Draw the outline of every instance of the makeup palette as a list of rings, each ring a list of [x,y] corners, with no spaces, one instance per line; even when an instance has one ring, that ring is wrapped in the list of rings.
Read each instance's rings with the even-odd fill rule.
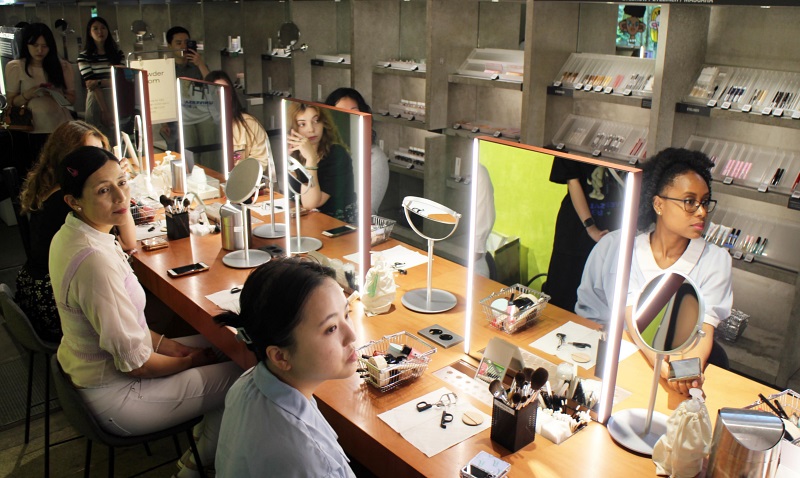
[[[553,82],[552,86],[570,88],[603,94],[628,95],[647,97],[651,97],[653,85],[655,68],[655,60],[609,55],[582,53],[572,53],[558,74]]]

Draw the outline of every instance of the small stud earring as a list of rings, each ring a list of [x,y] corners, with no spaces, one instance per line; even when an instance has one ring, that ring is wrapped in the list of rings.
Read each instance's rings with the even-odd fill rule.
[[[78,206],[77,208],[76,206],[76,211],[78,212],[82,211],[82,207]]]
[[[657,215],[660,215],[658,216],[662,215],[662,211],[658,210],[656,210]]]

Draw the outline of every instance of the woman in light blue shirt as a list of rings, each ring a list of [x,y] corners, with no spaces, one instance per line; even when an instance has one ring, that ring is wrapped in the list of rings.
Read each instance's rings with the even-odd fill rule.
[[[216,320],[238,329],[238,335],[257,356],[259,363],[239,378],[227,395],[216,459],[217,478],[260,476],[301,477],[354,477],[347,458],[337,440],[337,435],[321,414],[312,395],[315,389],[326,380],[346,378],[354,374],[357,367],[355,336],[349,316],[349,306],[332,270],[315,263],[292,259],[274,260],[259,267],[248,278],[241,293],[241,313],[225,313]]]

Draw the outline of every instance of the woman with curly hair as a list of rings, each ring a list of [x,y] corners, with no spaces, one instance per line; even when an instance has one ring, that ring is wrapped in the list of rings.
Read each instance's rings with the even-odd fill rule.
[[[322,212],[345,222],[355,223],[357,214],[357,200],[354,187],[354,177],[352,160],[327,110],[300,103],[290,103],[287,116],[292,120],[291,130],[287,136],[289,153],[301,162],[309,172],[312,178],[311,182],[302,186],[303,192],[301,199],[302,206],[308,209],[317,208]]]
[[[100,17],[93,17],[87,24],[85,37],[87,40],[86,49],[79,54],[77,60],[79,69],[86,86],[88,93],[86,99],[86,121],[100,129],[107,137],[112,137],[114,122],[110,91],[111,85],[111,65],[123,65],[123,53],[110,34],[107,21]]]
[[[733,302],[731,260],[730,255],[722,248],[706,242],[703,237],[707,216],[715,207],[716,201],[711,199],[711,161],[704,153],[669,147],[643,163],[643,176],[638,223],[640,234],[635,238],[627,302],[628,320],[634,302],[648,282],[664,272],[679,272],[691,278],[699,288],[705,303],[704,336],[696,347],[680,358],[700,357],[704,368],[712,350],[714,331],[719,322],[729,316]],[[591,253],[584,270],[575,310],[577,314],[602,323],[608,322],[612,300],[614,277],[620,242],[619,232],[612,232],[603,237]],[[678,381],[669,383],[671,387],[683,393],[702,384],[702,379],[689,382]],[[663,362],[660,376],[667,378],[668,363]],[[654,363],[655,355],[645,352],[650,362]]]
[[[72,121],[57,127],[45,144],[41,155],[24,182],[20,193],[21,213],[28,215],[31,233],[31,254],[19,272],[16,281],[16,301],[31,320],[34,328],[42,339],[56,342],[60,340],[62,333],[50,279],[48,261],[51,240],[64,223],[70,209],[57,182],[56,173],[58,165],[66,155],[81,146],[109,147],[107,138],[95,127],[82,121]],[[125,251],[135,248],[135,227],[131,216],[129,223],[119,228],[118,240]]]

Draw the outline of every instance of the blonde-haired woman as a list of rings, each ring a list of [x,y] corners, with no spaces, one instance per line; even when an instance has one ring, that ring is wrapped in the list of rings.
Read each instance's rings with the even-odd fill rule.
[[[36,331],[43,340],[58,342],[62,334],[58,313],[53,295],[48,267],[48,259],[51,240],[64,223],[66,217],[70,210],[57,183],[56,170],[59,163],[66,155],[81,146],[94,146],[108,149],[109,145],[107,138],[95,127],[82,121],[71,121],[57,127],[46,142],[39,158],[29,173],[22,187],[20,198],[22,214],[28,214],[30,226],[31,255],[18,273],[16,284],[16,301],[31,320]],[[119,228],[118,240],[125,251],[135,247],[135,231],[132,216],[128,225]]]
[[[309,209],[316,208],[328,215],[349,223],[356,223],[357,209],[357,198],[355,192],[352,160],[327,110],[300,103],[292,103],[289,108],[288,116],[292,119],[292,128],[287,138],[289,153],[303,164],[312,176],[311,186],[303,184],[302,206]]]

